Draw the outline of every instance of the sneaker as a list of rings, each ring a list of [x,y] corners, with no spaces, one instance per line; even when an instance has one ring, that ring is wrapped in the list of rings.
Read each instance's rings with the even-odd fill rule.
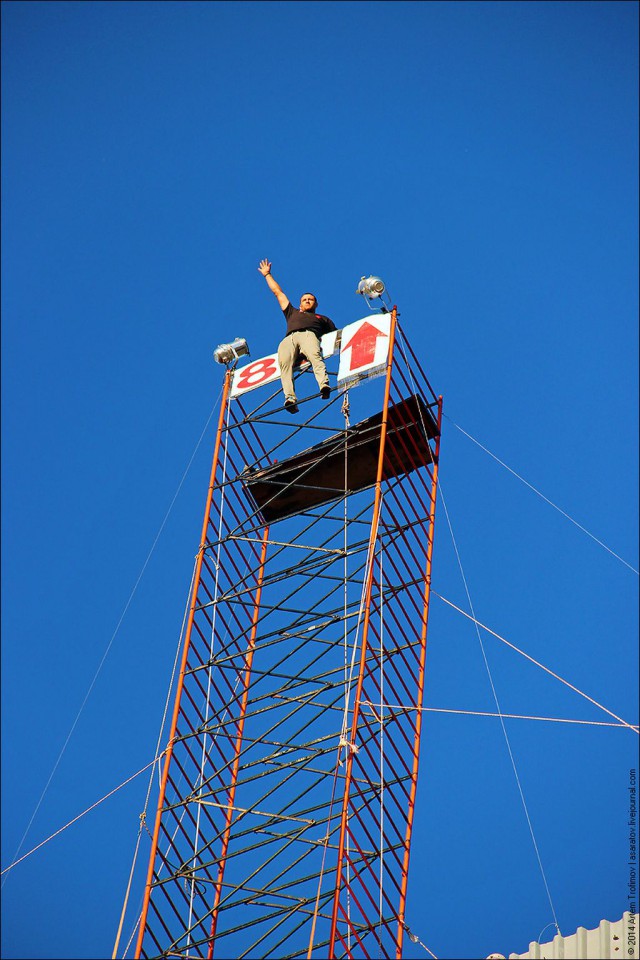
[[[325,385],[320,388],[320,394],[323,400],[327,400],[330,398],[330,394],[331,390],[329,385]]]
[[[285,398],[284,406],[286,410],[293,414],[298,413],[298,407],[296,397],[289,396]]]

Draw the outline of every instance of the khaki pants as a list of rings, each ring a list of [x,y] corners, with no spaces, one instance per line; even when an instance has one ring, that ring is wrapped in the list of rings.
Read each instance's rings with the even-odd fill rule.
[[[322,357],[320,341],[312,331],[298,331],[289,335],[280,343],[278,351],[278,358],[280,366],[282,386],[285,397],[295,397],[295,391],[292,374],[294,365],[298,360],[301,352],[310,362],[319,387],[329,386],[329,380],[325,365]]]

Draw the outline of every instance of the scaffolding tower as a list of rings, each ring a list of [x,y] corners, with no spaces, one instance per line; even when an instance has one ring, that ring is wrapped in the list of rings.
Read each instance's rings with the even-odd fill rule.
[[[248,958],[401,957],[419,761],[442,403],[431,387],[400,328],[395,306],[391,313],[370,316],[373,338],[387,336],[385,359],[374,380],[359,372],[340,385],[334,356],[326,361],[332,384],[330,401],[322,402],[306,363],[295,372],[300,411],[295,418],[283,410],[279,379],[235,395],[240,377],[267,369],[261,360],[225,375],[201,540],[197,555],[168,744],[164,760],[135,957]],[[335,348],[339,357],[349,346],[338,332]]]

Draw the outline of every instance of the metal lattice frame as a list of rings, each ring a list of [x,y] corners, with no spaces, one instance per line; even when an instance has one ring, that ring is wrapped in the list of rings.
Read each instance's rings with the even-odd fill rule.
[[[383,394],[376,477],[365,490],[349,491],[347,407],[337,391],[328,405],[313,398],[301,401],[301,414],[294,420],[282,411],[280,390],[262,389],[230,401],[230,373],[226,374],[202,534],[169,741],[164,764],[136,957],[401,957],[410,848],[418,773],[440,431],[442,407],[405,341],[399,337],[394,307],[386,377],[358,387],[358,394]],[[266,525],[245,484],[253,472],[301,450],[301,439],[326,439],[336,454],[345,448],[345,487],[335,499]],[[433,416],[437,431],[419,423],[420,443],[407,431],[395,438],[395,455],[422,466],[390,477],[387,443],[388,410],[408,397],[418,397]]]

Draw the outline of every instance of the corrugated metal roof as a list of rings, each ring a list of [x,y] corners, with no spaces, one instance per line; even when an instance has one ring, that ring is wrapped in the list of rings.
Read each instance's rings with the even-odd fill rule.
[[[521,954],[509,953],[509,960],[638,960],[639,914],[625,912],[620,920],[613,922],[603,920],[596,929],[588,930],[580,926],[575,933],[566,937],[557,934],[552,941],[542,944],[535,942],[530,943],[528,952]]]

